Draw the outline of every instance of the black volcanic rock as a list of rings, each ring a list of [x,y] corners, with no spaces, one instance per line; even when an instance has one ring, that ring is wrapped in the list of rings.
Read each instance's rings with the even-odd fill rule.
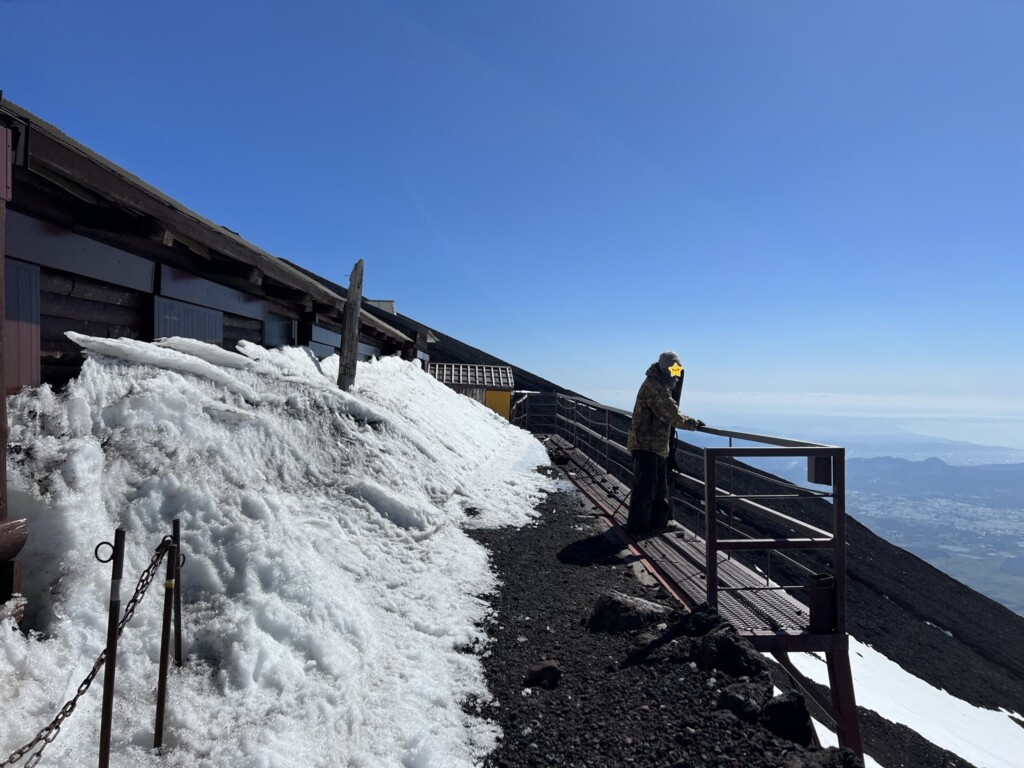
[[[502,587],[489,598],[494,612],[485,626],[491,641],[480,652],[492,701],[482,706],[482,713],[500,725],[503,735],[496,750],[483,761],[483,766],[514,768],[585,765],[598,767],[686,765],[695,768],[764,768],[854,765],[841,750],[804,749],[765,728],[755,711],[770,698],[771,684],[766,675],[744,678],[727,672],[725,666],[752,667],[736,637],[714,612],[702,609],[633,631],[591,632],[585,627],[595,604],[612,591],[674,611],[676,606],[655,587],[642,586],[622,558],[609,555],[623,551],[609,532],[598,534],[600,523],[584,518],[585,505],[576,493],[555,493],[539,506],[542,515],[536,523],[520,529],[478,530],[470,534],[487,547]],[[523,672],[540,659],[557,660],[563,675],[555,688],[526,687]],[[721,658],[711,654],[719,647],[725,651]]]
[[[791,690],[774,698],[763,707],[762,714],[762,722],[770,730],[779,736],[804,746],[811,745],[813,738],[813,728],[808,710],[803,696]]]

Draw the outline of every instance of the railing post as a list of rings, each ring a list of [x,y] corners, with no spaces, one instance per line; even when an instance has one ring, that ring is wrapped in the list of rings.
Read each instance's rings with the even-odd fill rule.
[[[174,595],[173,600],[174,642],[174,651],[175,665],[181,667],[183,662],[182,655],[181,628],[181,590],[180,575],[184,557],[181,553],[180,536],[180,519],[175,518],[173,522],[172,535],[175,547]]]
[[[845,501],[845,449],[841,448],[832,453],[833,467],[833,475],[834,545],[835,549],[834,560],[835,573],[836,629],[839,633],[845,634],[847,630],[846,611],[846,524]]]
[[[125,529],[117,527],[111,556],[112,570],[109,605],[107,638],[101,716],[99,755],[99,767],[105,768],[109,765],[112,713],[115,680],[118,634],[118,626],[120,619],[120,588],[123,572],[125,537]],[[97,547],[97,559],[99,547]]]
[[[169,653],[171,623],[173,600],[175,585],[175,573],[178,559],[176,546],[172,540],[167,543],[166,554],[167,564],[161,641],[154,739],[154,749],[162,747]]]
[[[717,610],[718,585],[717,578],[717,504],[716,481],[716,466],[717,452],[713,449],[705,448],[705,505],[706,527],[705,545],[706,553],[706,596],[709,607]]]
[[[604,468],[606,473],[610,473],[610,448],[609,444],[610,440],[610,413],[606,407],[605,412],[605,441],[604,445],[605,449],[605,459]]]

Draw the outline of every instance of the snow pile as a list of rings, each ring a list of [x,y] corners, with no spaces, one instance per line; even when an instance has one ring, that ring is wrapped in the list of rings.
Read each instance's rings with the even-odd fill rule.
[[[155,344],[74,336],[90,355],[79,378],[60,396],[45,387],[9,398],[11,512],[29,518],[30,540],[21,557],[31,622],[42,632],[30,638],[0,626],[0,758],[30,739],[73,694],[104,644],[110,568],[95,561],[92,550],[119,526],[128,529],[123,601],[176,516],[181,519],[186,566],[183,576],[185,666],[171,674],[163,758],[151,754],[162,594],[162,571],[120,640],[111,763],[122,766],[385,766],[470,765],[494,746],[496,728],[462,711],[464,701],[487,695],[479,662],[458,649],[484,637],[477,625],[488,610],[482,596],[496,586],[484,550],[466,535],[467,526],[525,525],[550,482],[534,470],[548,460],[539,442],[475,402],[454,393],[412,364],[392,358],[359,365],[356,388],[345,394],[333,384],[338,359],[319,363],[302,349],[272,351],[242,343],[239,356],[192,340],[172,339]],[[95,762],[102,684],[99,678],[43,755],[47,765],[76,766]]]

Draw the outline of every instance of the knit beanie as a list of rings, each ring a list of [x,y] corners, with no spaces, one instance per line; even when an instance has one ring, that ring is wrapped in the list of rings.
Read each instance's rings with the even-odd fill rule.
[[[661,369],[666,370],[674,364],[682,364],[679,357],[674,351],[665,351],[659,355],[658,364]]]

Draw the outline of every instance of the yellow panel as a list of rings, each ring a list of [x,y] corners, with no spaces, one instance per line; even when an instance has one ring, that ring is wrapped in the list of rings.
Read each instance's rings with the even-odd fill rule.
[[[511,392],[494,390],[487,390],[485,397],[485,405],[500,415],[507,419],[509,419],[511,402]]]

